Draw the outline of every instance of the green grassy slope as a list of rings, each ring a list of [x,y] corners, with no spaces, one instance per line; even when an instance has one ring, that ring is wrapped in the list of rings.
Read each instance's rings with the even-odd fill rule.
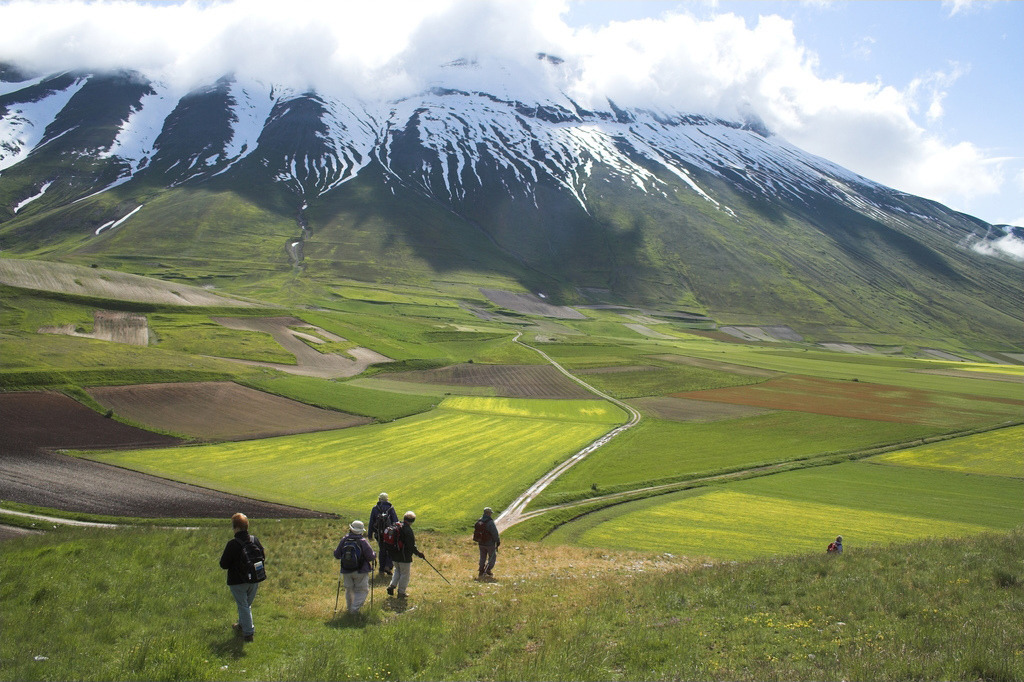
[[[542,184],[536,198],[511,197],[496,178],[492,189],[473,192],[456,204],[431,198],[395,182],[374,162],[356,177],[323,196],[300,198],[247,167],[203,185],[163,189],[140,179],[64,208],[18,215],[0,225],[0,247],[12,254],[117,264],[141,273],[161,264],[167,275],[187,278],[198,274],[239,291],[290,294],[289,287],[328,286],[343,277],[370,283],[414,282],[428,286],[438,280],[545,292],[555,302],[583,302],[583,289],[604,291],[603,300],[703,311],[725,323],[786,324],[817,340],[843,340],[844,334],[937,344],[968,343],[981,347],[1018,342],[1024,299],[1019,292],[1020,266],[962,249],[925,219],[906,215],[899,223],[873,219],[837,204],[768,203],[751,199],[714,176],[695,174],[729,212],[703,199],[661,168],[665,192],[645,193],[596,166],[586,213],[574,199]],[[296,270],[285,246],[302,236],[304,260]],[[94,236],[95,228],[142,205],[123,225]],[[950,228],[967,232],[968,221]]]
[[[0,680],[80,679],[297,680],[636,680],[880,680],[1021,679],[1024,675],[1024,635],[1019,625],[1024,609],[1023,535],[1019,531],[964,540],[926,541],[869,550],[852,547],[842,556],[812,555],[705,566],[648,555],[539,546],[529,542],[501,548],[498,584],[472,581],[475,549],[460,538],[420,532],[420,545],[452,586],[417,560],[407,604],[386,599],[379,584],[362,617],[333,616],[338,565],[329,555],[343,531],[342,523],[319,521],[255,521],[253,529],[267,548],[269,575],[255,600],[256,641],[245,646],[229,629],[235,610],[217,562],[229,529],[65,530],[6,543],[0,565],[5,637],[0,638]]]

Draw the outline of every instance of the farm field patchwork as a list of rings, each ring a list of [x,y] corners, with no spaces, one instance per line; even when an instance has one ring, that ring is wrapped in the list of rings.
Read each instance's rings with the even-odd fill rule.
[[[790,410],[845,417],[850,417],[882,421],[942,425],[952,428],[976,426],[1019,418],[1024,407],[1024,400],[983,399],[972,396],[933,392],[903,387],[847,381],[838,381],[806,376],[787,376],[772,379],[757,385],[695,392],[675,393],[675,397],[691,398],[772,409]]]
[[[348,382],[341,382],[313,377],[306,377],[265,372],[258,376],[250,377],[246,383],[258,389],[329,409],[363,415],[382,421],[388,421],[426,411],[436,406],[440,401],[434,396],[407,394],[363,388]]]
[[[790,472],[690,490],[608,507],[575,520],[556,529],[544,542],[650,551],[733,560],[775,555],[823,552],[828,541],[841,534],[848,552],[863,546],[901,542],[919,538],[964,536],[995,530],[1008,530],[1020,525],[1024,519],[1020,504],[1024,490],[1021,480],[910,468],[883,467],[862,461]]]
[[[404,372],[388,378],[393,381],[442,385],[451,387],[453,393],[462,387],[493,387],[495,395],[516,398],[591,399],[594,395],[550,365],[500,365],[464,363],[436,369]]]
[[[769,409],[742,405],[683,398],[665,397],[658,396],[642,398],[630,399],[628,403],[658,419],[683,422],[707,422],[763,414],[773,411]]]
[[[743,386],[763,381],[763,377],[752,376],[675,363],[664,366],[611,366],[617,371],[602,371],[607,368],[592,368],[575,370],[589,383],[598,389],[615,397],[624,399],[665,394],[681,391],[700,391],[719,388]]]
[[[238,372],[239,366],[224,360],[186,355],[157,348],[119,344],[94,339],[59,335],[26,334],[17,332],[13,333],[0,333],[0,344],[3,348],[0,358],[0,369],[7,371],[65,370],[69,371],[100,370],[114,376],[120,373],[126,374],[136,368],[193,371],[203,371]]]
[[[443,403],[437,410],[386,424],[247,442],[170,449],[83,454],[89,458],[237,494],[319,510],[365,516],[380,491],[388,491],[397,507],[416,510],[423,526],[453,531],[467,529],[485,505],[501,508],[550,468],[608,430],[608,419],[618,419],[598,401],[495,401],[489,412],[487,399],[471,399],[467,402]],[[520,416],[507,415],[513,405]]]
[[[989,431],[952,440],[933,443],[888,453],[871,458],[871,462],[904,466],[913,466],[956,471],[967,473],[1022,478],[1024,474],[1024,427],[1019,426]]]
[[[87,392],[104,407],[134,422],[164,431],[195,437],[224,440],[240,440],[352,427],[369,423],[369,418],[323,409],[228,382],[187,382],[89,388]]]
[[[705,342],[679,343],[679,353],[719,361],[723,361],[781,372],[824,378],[903,387],[946,393],[1016,400],[1020,400],[1021,394],[1020,387],[1009,382],[986,380],[986,372],[974,371],[974,380],[919,371],[934,369],[962,369],[965,363],[900,357],[856,355],[810,350],[778,350],[759,346]],[[988,366],[998,371],[1005,366],[992,364]],[[973,367],[980,369],[987,366],[976,362]]]
[[[648,419],[622,434],[569,470],[549,487],[536,502],[541,506],[555,494],[589,489],[594,483],[601,488],[628,484],[637,485],[675,479],[689,474],[706,473],[808,457],[819,454],[860,450],[888,444],[908,441],[943,432],[939,428],[923,425],[873,421],[806,413],[781,411],[762,415],[705,423],[685,423]]]
[[[296,365],[295,355],[287,351],[268,334],[252,330],[232,329],[213,321],[207,316],[161,313],[148,315],[150,327],[155,336],[158,348],[192,354]]]

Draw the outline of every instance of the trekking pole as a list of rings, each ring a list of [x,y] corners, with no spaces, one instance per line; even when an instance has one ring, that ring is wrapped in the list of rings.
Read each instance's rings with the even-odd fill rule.
[[[336,615],[338,608],[340,597],[340,593],[342,577],[339,565],[339,572],[338,585],[336,597],[336,602],[334,610],[334,615]]]
[[[451,584],[440,571],[429,562],[424,556],[419,557],[424,561],[434,570],[438,573],[447,584],[451,585]]]

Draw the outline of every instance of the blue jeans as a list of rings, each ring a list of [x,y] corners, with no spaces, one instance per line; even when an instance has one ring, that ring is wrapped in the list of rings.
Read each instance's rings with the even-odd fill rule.
[[[228,585],[237,605],[239,627],[243,635],[251,636],[254,635],[254,627],[251,609],[251,606],[258,590],[259,583],[244,583],[235,585]]]

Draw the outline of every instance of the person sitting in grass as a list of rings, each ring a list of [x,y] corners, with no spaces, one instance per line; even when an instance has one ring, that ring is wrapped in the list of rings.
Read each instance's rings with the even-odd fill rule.
[[[841,535],[836,537],[835,541],[829,544],[827,550],[828,553],[833,553],[840,554],[843,552],[842,537]]]

